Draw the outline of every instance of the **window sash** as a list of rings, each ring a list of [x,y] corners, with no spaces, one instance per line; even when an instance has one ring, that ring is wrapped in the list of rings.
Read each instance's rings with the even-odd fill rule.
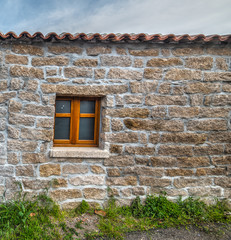
[[[56,101],[61,100],[67,100],[71,101],[71,112],[69,113],[55,113],[55,119],[61,117],[69,117],[70,119],[70,139],[54,139],[54,146],[65,147],[65,146],[82,147],[94,147],[98,146],[99,140],[99,129],[100,107],[100,102],[99,98],[91,98],[71,97],[57,97]],[[79,132],[80,118],[90,118],[94,118],[95,122],[94,123],[94,139],[92,140],[80,140],[79,137]],[[80,101],[82,100],[91,100],[95,101],[95,113],[80,113]]]

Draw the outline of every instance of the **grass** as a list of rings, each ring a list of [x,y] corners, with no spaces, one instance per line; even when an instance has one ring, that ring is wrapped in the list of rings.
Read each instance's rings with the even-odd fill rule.
[[[60,210],[58,205],[54,203],[51,199],[44,194],[42,194],[32,200],[25,200],[25,196],[21,199],[16,201],[12,201],[5,203],[0,204],[0,235],[1,239],[39,239],[59,239],[60,235],[57,227],[54,223],[54,220],[62,221],[63,217]]]
[[[210,223],[231,223],[231,216],[228,214],[230,210],[226,206],[225,201],[217,201],[215,205],[209,206],[198,199],[189,198],[183,201],[180,197],[176,203],[167,200],[165,195],[155,196],[149,194],[143,204],[138,196],[130,206],[117,206],[115,198],[111,198],[107,207],[103,210],[106,214],[106,217],[99,216],[98,231],[84,234],[87,239],[94,239],[107,236],[106,237],[110,239],[123,239],[125,233],[133,231],[146,231],[155,228],[160,228],[175,227],[193,225],[203,228],[205,231],[210,232]],[[94,214],[94,209],[91,208],[87,202],[83,201],[77,208],[70,212],[61,211],[58,205],[49,198],[46,194],[42,194],[31,200],[26,200],[25,196],[16,201],[12,201],[0,204],[0,239],[8,240],[43,239],[48,240],[57,239],[72,240],[74,237],[78,239],[79,235],[78,231],[84,228],[82,220],[79,220],[74,223],[73,227],[69,227],[65,220],[65,216],[73,218],[85,213],[90,214]]]
[[[124,206],[120,207],[115,205],[115,199],[111,199],[108,206],[105,210],[107,214],[106,217],[100,219],[99,226],[99,232],[92,232],[91,234],[87,234],[87,239],[94,239],[98,237],[106,236],[111,239],[123,239],[125,233],[133,231],[146,231],[155,228],[163,228],[184,226],[193,225],[199,227],[208,232],[213,231],[209,227],[209,223],[231,223],[231,216],[226,214],[230,212],[226,205],[225,201],[216,201],[215,205],[208,206],[203,202],[198,199],[189,198],[183,201],[180,197],[175,203],[168,200],[165,195],[156,196],[148,195],[143,205],[139,197],[138,197],[132,202],[131,206]]]

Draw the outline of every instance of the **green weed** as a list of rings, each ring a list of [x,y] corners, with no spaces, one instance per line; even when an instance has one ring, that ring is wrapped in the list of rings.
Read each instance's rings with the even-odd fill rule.
[[[75,213],[78,215],[81,215],[85,213],[90,211],[91,209],[90,205],[84,200],[83,199],[79,206],[75,209]]]
[[[190,198],[183,201],[180,197],[176,203],[168,200],[165,195],[154,196],[149,194],[143,204],[138,196],[130,206],[124,207],[116,206],[116,202],[114,198],[111,198],[106,209],[104,209],[106,213],[106,217],[101,217],[98,227],[100,231],[97,233],[87,234],[87,239],[93,239],[97,237],[104,236],[111,239],[123,239],[125,233],[132,231],[139,231],[157,228],[177,227],[191,225],[199,226],[208,232],[211,230],[207,227],[203,228],[203,224],[208,223],[231,223],[231,217],[225,213],[230,210],[226,206],[225,201],[217,201],[216,205],[209,206],[198,199]]]
[[[0,204],[0,239],[9,240],[39,240],[43,239],[50,240],[64,239],[69,240],[73,239],[73,235],[78,235],[75,229],[67,227],[64,221],[64,213],[60,209],[58,205],[50,198],[46,194],[42,194],[33,198],[32,200],[26,200],[26,195],[21,196],[21,192],[16,200]],[[59,231],[63,229],[63,232]]]
[[[230,209],[227,208],[225,201],[216,201],[215,205],[208,206],[203,202],[198,199],[190,198],[183,201],[180,197],[177,202],[172,202],[167,199],[165,195],[154,196],[149,194],[143,204],[139,197],[135,198],[130,206],[116,206],[116,199],[112,197],[104,211],[107,213],[105,217],[100,216],[98,227],[99,231],[84,234],[87,239],[94,239],[98,237],[104,238],[105,237],[113,239],[123,239],[125,234],[132,231],[146,231],[155,228],[159,228],[176,227],[192,225],[197,226],[207,232],[216,232],[210,227],[216,223],[231,223]],[[58,205],[50,198],[46,194],[42,194],[29,201],[23,196],[19,195],[19,200],[8,202],[0,204],[0,239],[9,240],[36,240],[44,239],[49,240],[58,239],[71,240],[75,237],[78,237],[78,229],[82,229],[83,222],[80,220],[75,223],[75,228],[68,227],[65,221],[65,216],[69,213],[61,211]],[[84,199],[75,210],[71,212],[72,217],[86,213],[92,214],[93,210]]]
[[[62,217],[61,212],[56,204],[49,198],[41,194],[40,196],[31,201],[25,200],[25,196],[24,196],[18,200],[0,204],[0,235],[1,239],[57,239],[61,237],[55,225],[51,219],[61,219]]]

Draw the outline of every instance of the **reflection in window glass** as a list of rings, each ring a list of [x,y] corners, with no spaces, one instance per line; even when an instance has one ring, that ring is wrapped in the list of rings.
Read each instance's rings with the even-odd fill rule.
[[[83,100],[84,101],[80,101],[80,113],[95,113],[95,101],[91,101]]]
[[[55,133],[54,138],[57,139],[69,139],[70,137],[70,118],[66,118],[60,117],[55,119]]]
[[[79,129],[79,140],[94,140],[94,128],[95,118],[80,118]]]
[[[57,100],[56,103],[56,113],[70,113],[71,111],[71,101],[61,100]]]

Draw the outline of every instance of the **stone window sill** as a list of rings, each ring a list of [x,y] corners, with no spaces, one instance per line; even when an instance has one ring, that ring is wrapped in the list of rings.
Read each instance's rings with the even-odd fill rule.
[[[100,158],[102,159],[109,158],[109,151],[100,149],[96,147],[53,147],[50,151],[50,157],[63,158]]]

